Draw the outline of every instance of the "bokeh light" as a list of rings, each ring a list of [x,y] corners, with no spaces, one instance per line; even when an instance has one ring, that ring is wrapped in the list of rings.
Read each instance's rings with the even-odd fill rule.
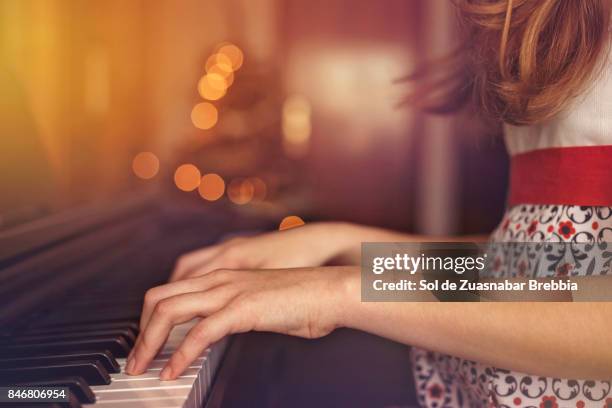
[[[228,186],[227,193],[229,198],[234,204],[243,205],[249,203],[253,199],[255,192],[255,187],[249,179],[241,178],[237,178],[232,180]]]
[[[210,103],[206,102],[202,102],[195,105],[191,113],[191,119],[194,126],[200,129],[206,130],[211,128],[217,123],[218,119],[218,112],[216,108]]]
[[[285,230],[305,225],[305,223],[300,217],[293,215],[284,218],[281,222],[279,226],[279,230]]]
[[[234,71],[232,62],[228,56],[224,54],[216,53],[210,56],[207,60],[205,67],[208,73],[215,65],[220,71],[230,73]]]
[[[207,73],[210,74],[214,74],[222,76],[225,79],[226,87],[230,87],[233,84],[234,80],[234,75],[233,71],[226,71],[224,67],[216,64],[207,69]]]
[[[206,84],[212,88],[215,89],[222,90],[226,90],[228,86],[224,76],[221,75],[217,73],[208,73],[208,74],[204,76]]]
[[[308,150],[312,127],[311,126],[311,106],[308,100],[298,95],[294,95],[287,98],[283,105],[282,124],[283,142],[283,146],[288,156],[295,157],[299,157],[304,155]]]
[[[252,177],[247,179],[253,187],[254,194],[253,195],[253,201],[259,202],[264,201],[267,195],[267,186],[265,182],[261,178],[257,177]]]
[[[231,66],[234,71],[238,70],[242,66],[244,58],[243,52],[236,45],[229,43],[224,43],[219,47],[217,51],[217,55],[221,55],[225,56],[230,60]]]
[[[202,77],[198,83],[198,92],[202,98],[209,100],[217,100],[223,97],[226,93],[227,86],[224,78],[217,74],[207,74]]]
[[[132,167],[134,174],[138,177],[142,179],[150,179],[154,177],[158,174],[159,170],[159,165],[160,163],[158,157],[154,153],[150,152],[142,152],[137,154],[134,158],[132,162]]]
[[[203,176],[201,180],[199,188],[199,192],[202,198],[209,201],[215,201],[222,197],[225,191],[225,183],[222,177],[215,173],[211,173]]]
[[[176,169],[174,176],[174,180],[177,187],[178,188],[183,191],[192,191],[199,187],[201,179],[201,174],[199,170],[195,165],[191,164],[183,164]]]

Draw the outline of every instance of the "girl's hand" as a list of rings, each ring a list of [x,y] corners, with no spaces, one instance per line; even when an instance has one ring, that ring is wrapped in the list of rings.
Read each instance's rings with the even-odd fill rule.
[[[217,269],[228,269],[291,268],[320,266],[354,244],[349,224],[333,223],[314,223],[308,225],[283,231],[270,232],[255,237],[237,238],[225,242],[188,253],[180,257],[170,278],[170,282],[203,275]]]
[[[141,323],[141,332],[129,357],[126,372],[135,375],[143,373],[163,345],[173,326],[199,317],[204,318],[192,328],[159,375],[162,380],[176,379],[208,346],[229,334],[251,331],[268,331],[308,338],[317,338],[325,335],[343,324],[348,305],[359,299],[359,283],[360,275],[358,267],[323,267],[319,268],[280,270],[217,270],[202,276],[170,283],[150,289],[146,294]]]

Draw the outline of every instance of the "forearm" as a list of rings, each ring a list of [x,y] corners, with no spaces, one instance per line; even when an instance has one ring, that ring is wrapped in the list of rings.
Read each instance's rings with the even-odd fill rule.
[[[342,325],[369,332],[407,344],[488,364],[498,367],[538,375],[571,378],[612,379],[612,349],[609,345],[612,329],[609,324],[612,318],[612,303],[485,303],[389,302],[360,302],[359,288],[353,287],[342,318]]]
[[[361,247],[361,242],[485,242],[488,238],[488,234],[479,234],[456,236],[440,236],[412,234],[380,228],[348,223],[321,223],[320,226],[332,226],[328,230],[334,231],[332,236],[339,241],[336,244],[336,251],[333,257],[336,264],[355,265],[360,263]]]

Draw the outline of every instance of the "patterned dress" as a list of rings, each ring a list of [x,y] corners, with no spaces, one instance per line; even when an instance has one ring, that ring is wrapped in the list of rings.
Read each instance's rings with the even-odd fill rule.
[[[612,243],[612,63],[608,62],[604,71],[594,84],[568,111],[545,125],[525,127],[505,127],[506,143],[512,158],[511,181],[508,209],[500,224],[491,237],[492,242],[565,242],[588,243]],[[587,407],[612,408],[612,381],[552,378],[516,372],[421,349],[412,348],[413,367],[419,402],[424,407],[499,407],[578,408]],[[509,267],[507,259],[495,259],[491,274],[500,277],[516,276],[529,277],[542,277],[542,271],[533,269],[526,263]],[[547,276],[571,276],[583,273],[568,266],[558,268]],[[590,273],[612,275],[608,264]],[[559,336],[564,332],[560,326]]]

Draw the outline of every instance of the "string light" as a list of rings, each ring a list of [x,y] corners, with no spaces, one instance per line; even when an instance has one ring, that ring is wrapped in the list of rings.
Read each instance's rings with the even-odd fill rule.
[[[233,71],[228,71],[222,66],[215,64],[216,65],[212,65],[209,69],[206,70],[207,74],[214,74],[219,75],[223,77],[226,83],[226,87],[230,87],[233,84],[234,80],[234,75]]]
[[[226,83],[224,78],[217,74],[207,74],[202,77],[198,83],[198,91],[201,97],[208,100],[217,100],[223,97],[226,93],[227,88]]]
[[[203,77],[207,80],[206,81],[207,85],[214,89],[221,90],[226,90],[228,86],[225,77],[217,73],[209,73]]]
[[[253,201],[260,202],[265,200],[267,193],[267,186],[265,182],[261,178],[257,177],[252,177],[248,179],[253,187],[254,194],[253,195]]]
[[[239,205],[243,205],[249,203],[253,198],[255,193],[255,189],[252,183],[249,179],[240,178],[236,178],[231,181],[228,187],[227,191],[229,199],[235,204]]]
[[[289,229],[305,225],[305,223],[300,217],[293,215],[283,218],[283,219],[279,225],[279,229],[280,231]]]
[[[211,201],[215,201],[222,197],[225,191],[225,183],[222,177],[215,173],[211,173],[203,176],[200,183],[199,190],[200,196],[206,200]]]
[[[224,56],[230,61],[233,72],[237,70],[242,66],[244,58],[243,52],[236,45],[229,43],[224,43],[218,47],[217,54],[218,55]]]
[[[282,124],[283,142],[283,146],[287,154],[292,157],[301,157],[307,152],[309,144],[312,129],[311,120],[311,106],[307,99],[298,95],[294,95],[287,98],[283,105]]]
[[[176,169],[174,176],[175,185],[182,191],[192,191],[199,187],[201,179],[201,174],[199,170],[195,165],[191,164],[183,164]]]
[[[134,174],[138,177],[142,179],[150,179],[154,177],[158,174],[159,168],[160,163],[158,157],[154,153],[150,152],[142,152],[137,154],[134,158],[132,162],[132,167]]]
[[[218,112],[216,108],[210,103],[206,102],[202,102],[195,105],[191,113],[191,119],[194,126],[200,129],[206,130],[211,128],[217,123],[218,119]]]
[[[222,70],[229,73],[234,71],[231,59],[227,55],[218,53],[213,53],[207,60],[205,66],[207,73],[214,65],[218,66]]]

